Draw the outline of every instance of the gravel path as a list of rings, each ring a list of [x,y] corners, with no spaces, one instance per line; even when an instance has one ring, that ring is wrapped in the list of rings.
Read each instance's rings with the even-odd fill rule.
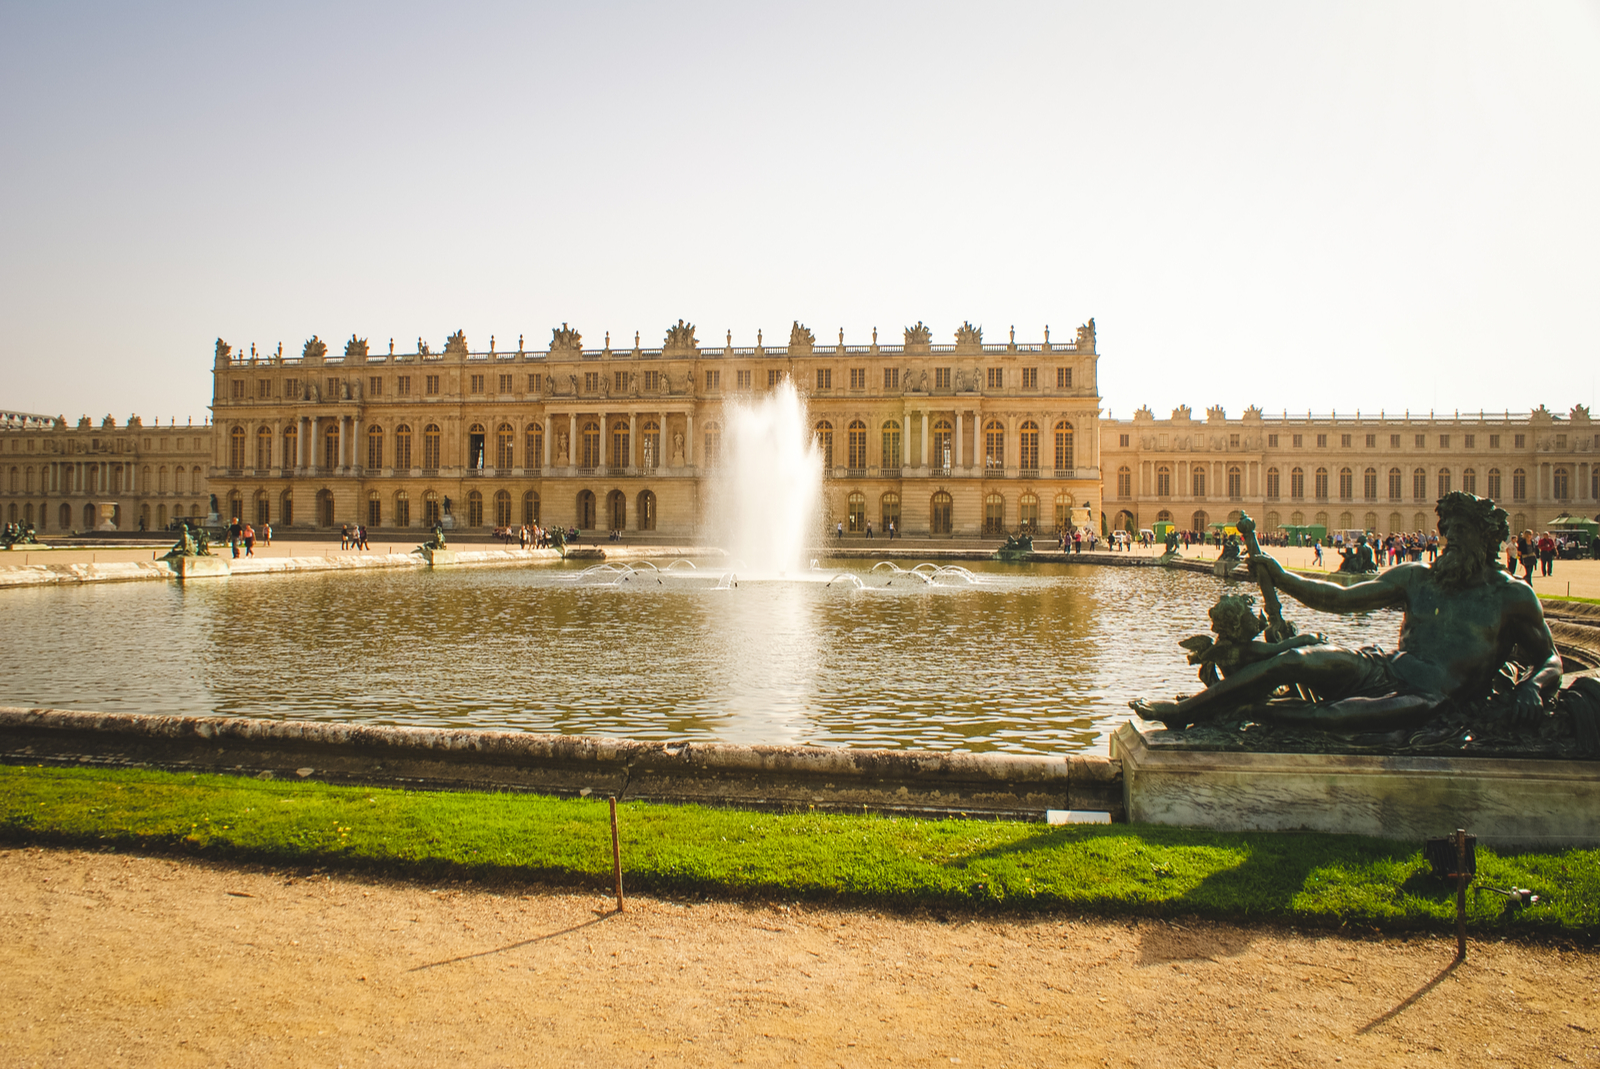
[[[0,849],[0,1063],[9,1066],[425,1066],[793,1064],[807,1066],[1459,1066],[1595,1064],[1600,1055],[1600,954],[1503,943],[1474,944],[1467,964],[1450,970],[1454,942],[1432,938],[1367,940],[1227,923],[893,916],[873,910],[635,898],[620,916],[602,895],[464,884],[432,886],[105,853],[15,847]]]

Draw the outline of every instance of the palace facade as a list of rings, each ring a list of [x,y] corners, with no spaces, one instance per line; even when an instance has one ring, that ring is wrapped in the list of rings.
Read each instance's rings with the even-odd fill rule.
[[[1129,420],[1102,420],[1106,512],[1115,527],[1147,528],[1163,520],[1194,531],[1250,513],[1266,532],[1285,526],[1322,526],[1329,532],[1359,530],[1383,534],[1435,530],[1434,502],[1454,489],[1489,497],[1507,510],[1513,530],[1538,529],[1562,513],[1592,514],[1600,508],[1600,443],[1586,407],[1579,405],[1562,417],[1542,407],[1530,413],[1387,414],[1269,415],[1254,406],[1232,419],[1218,406],[1198,420],[1186,405],[1160,420],[1145,406]]]
[[[158,425],[145,426],[137,415],[121,426],[109,414],[97,426],[85,415],[72,427],[64,418],[15,413],[0,414],[0,495],[5,523],[32,523],[40,533],[104,530],[162,529],[176,517],[205,518],[207,511],[208,480],[213,452],[211,426]]]
[[[214,365],[214,454],[207,478],[229,514],[288,527],[326,527],[359,522],[374,528],[425,528],[449,515],[455,527],[478,528],[529,523],[692,536],[706,520],[704,508],[721,459],[723,404],[792,382],[804,396],[824,462],[826,519],[851,531],[897,529],[907,534],[960,536],[1089,522],[1100,487],[1096,334],[1091,319],[1070,343],[997,344],[984,344],[980,329],[965,324],[951,345],[935,345],[923,324],[905,330],[902,345],[834,345],[821,345],[797,322],[784,346],[702,347],[689,323],[670,327],[661,347],[585,348],[577,331],[562,325],[543,351],[471,352],[459,331],[435,354],[422,342],[409,354],[372,354],[363,340],[352,338],[337,359],[314,337],[298,357],[238,357],[219,339]]]

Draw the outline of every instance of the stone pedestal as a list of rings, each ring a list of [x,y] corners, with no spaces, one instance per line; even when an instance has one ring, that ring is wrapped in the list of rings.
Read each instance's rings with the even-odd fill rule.
[[[425,546],[420,549],[422,557],[433,567],[447,566],[459,563],[456,551],[447,548],[443,549],[433,549]]]
[[[1112,734],[1111,755],[1122,763],[1126,810],[1130,821],[1234,831],[1315,831],[1355,834],[1417,842],[1464,827],[1490,847],[1549,849],[1600,846],[1600,762],[1495,758],[1256,753],[1185,748],[1180,734],[1135,717]]]
[[[456,524],[452,514],[444,514],[439,521],[439,526],[445,530],[453,530]]]
[[[172,559],[168,563],[181,581],[200,578],[227,577],[231,575],[231,565],[228,559],[217,556],[186,556]]]

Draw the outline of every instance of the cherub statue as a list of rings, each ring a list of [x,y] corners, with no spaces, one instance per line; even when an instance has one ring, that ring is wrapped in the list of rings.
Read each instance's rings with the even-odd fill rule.
[[[1319,634],[1296,635],[1282,642],[1268,642],[1257,638],[1267,626],[1267,620],[1255,611],[1253,595],[1223,595],[1209,612],[1216,639],[1203,635],[1182,640],[1179,645],[1189,650],[1188,663],[1200,665],[1199,678],[1208,689],[1239,669],[1270,658],[1289,649],[1326,643],[1326,637]]]

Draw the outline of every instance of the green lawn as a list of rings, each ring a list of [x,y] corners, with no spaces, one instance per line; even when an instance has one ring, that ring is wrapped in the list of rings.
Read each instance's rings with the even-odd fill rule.
[[[1453,923],[1453,893],[1428,874],[1417,844],[1309,833],[1217,833],[1137,825],[1073,826],[819,814],[782,814],[632,803],[619,806],[625,883],[631,889],[895,904],[1289,920],[1311,924],[1445,929]],[[563,800],[531,795],[417,792],[168,773],[0,766],[0,836],[6,840],[164,850],[285,865],[335,866],[404,875],[550,881],[601,887],[610,883],[609,820],[605,800]],[[1544,902],[1504,920],[1499,895],[1468,895],[1475,928],[1600,935],[1600,850],[1501,856],[1479,849],[1480,883],[1532,888]]]

